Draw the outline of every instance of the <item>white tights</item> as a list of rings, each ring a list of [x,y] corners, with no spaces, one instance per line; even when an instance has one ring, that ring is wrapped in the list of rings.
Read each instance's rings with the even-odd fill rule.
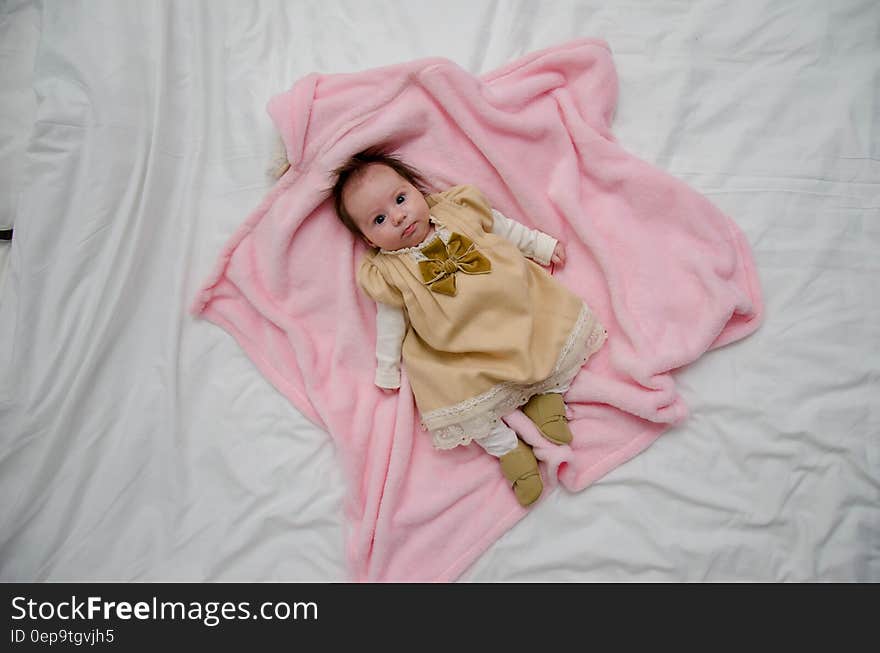
[[[517,444],[517,434],[500,419],[487,435],[473,441],[485,449],[487,453],[496,457],[500,457],[516,448]]]

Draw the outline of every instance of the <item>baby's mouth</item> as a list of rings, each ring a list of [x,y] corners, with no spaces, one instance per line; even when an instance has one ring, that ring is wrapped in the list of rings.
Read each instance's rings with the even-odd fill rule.
[[[414,231],[416,227],[416,223],[413,223],[406,227],[402,233],[403,236],[411,236]]]

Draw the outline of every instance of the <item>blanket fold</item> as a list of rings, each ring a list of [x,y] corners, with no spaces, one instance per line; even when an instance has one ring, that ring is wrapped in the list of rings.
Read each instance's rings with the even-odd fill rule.
[[[565,242],[568,262],[553,275],[584,299],[609,332],[606,344],[578,374],[567,396],[574,439],[570,447],[548,444],[519,410],[507,419],[543,460],[545,483],[579,491],[640,451],[688,413],[675,387],[673,371],[696,360],[706,351],[739,340],[758,328],[763,310],[758,280],[748,243],[734,222],[694,189],[620,148],[610,129],[619,89],[610,50],[603,40],[583,39],[530,54],[478,78],[446,59],[426,59],[350,74],[308,75],[269,102],[268,111],[284,141],[291,167],[225,246],[215,270],[194,301],[192,311],[231,332],[261,371],[297,408],[334,438],[348,484],[345,504],[348,556],[352,578],[364,581],[452,581],[527,511],[518,506],[495,460],[473,445],[439,453],[421,428],[404,370],[399,393],[387,395],[374,386],[375,305],[358,289],[354,278],[365,249],[333,215],[329,172],[353,154],[374,144],[386,144],[423,172],[436,191],[464,183],[476,185],[501,213]]]

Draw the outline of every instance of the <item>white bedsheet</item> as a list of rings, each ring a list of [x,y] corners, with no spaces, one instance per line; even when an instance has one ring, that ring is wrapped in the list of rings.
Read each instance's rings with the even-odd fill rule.
[[[753,245],[767,304],[766,324],[752,337],[704,357],[678,377],[693,414],[687,422],[583,493],[552,492],[463,575],[462,581],[809,581],[880,581],[880,46],[880,5],[873,0],[705,2],[481,2],[357,2],[17,2],[0,4],[1,206],[14,212],[15,234],[0,306],[0,580],[345,581],[343,483],[332,442],[281,398],[222,329],[190,318],[185,310],[227,238],[266,193],[275,137],[264,108],[269,97],[310,71],[351,71],[427,56],[445,56],[478,74],[527,52],[580,36],[608,39],[620,75],[620,99],[614,129],[624,147],[697,187],[738,221]]]

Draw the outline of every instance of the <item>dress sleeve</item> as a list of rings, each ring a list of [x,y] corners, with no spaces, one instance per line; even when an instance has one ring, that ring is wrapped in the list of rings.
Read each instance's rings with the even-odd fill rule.
[[[452,188],[444,193],[445,198],[461,206],[472,209],[479,217],[480,224],[485,232],[491,232],[493,220],[491,207],[488,201],[481,191],[476,187],[472,185],[460,185]]]
[[[387,281],[375,263],[368,257],[362,263],[357,274],[357,280],[358,284],[367,295],[376,302],[402,308],[404,304],[401,292]]]
[[[557,242],[555,238],[538,230],[533,230],[505,216],[500,212],[494,209],[492,211],[493,221],[491,231],[511,241],[525,255],[544,265],[549,265]]]

